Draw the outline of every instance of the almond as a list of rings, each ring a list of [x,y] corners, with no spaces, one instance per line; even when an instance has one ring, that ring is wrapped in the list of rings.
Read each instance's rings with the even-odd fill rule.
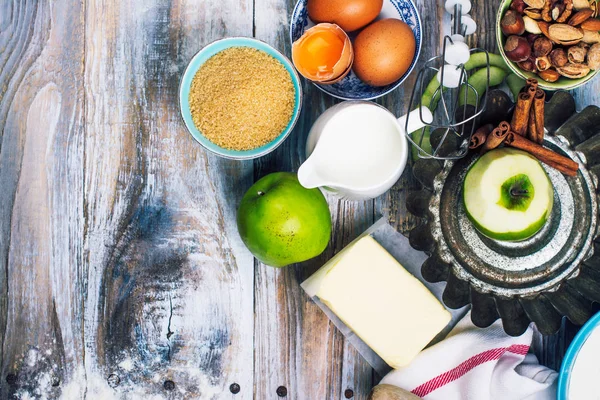
[[[582,42],[590,44],[599,43],[600,43],[600,32],[584,30],[584,35],[582,39]]]
[[[539,77],[545,81],[550,82],[555,82],[560,78],[560,74],[557,71],[550,69],[542,71],[538,72]]]
[[[538,21],[538,26],[541,31],[543,35],[550,39],[551,39],[549,33],[549,28],[550,24],[544,21]]]
[[[590,8],[590,4],[588,0],[574,0],[573,3],[574,9],[578,10]]]
[[[544,6],[545,2],[545,0],[524,0],[524,3],[528,5],[531,8],[535,8],[540,9]]]
[[[550,39],[558,43],[565,45],[570,45],[577,44],[583,37],[583,30],[566,24],[551,24],[548,29]]]
[[[586,76],[590,73],[591,69],[587,65],[583,64],[578,64],[568,63],[563,67],[557,68],[557,72],[561,75],[573,79],[582,78]]]
[[[582,29],[592,31],[600,31],[600,19],[592,18],[590,18],[582,23],[580,26]]]
[[[586,9],[579,11],[576,13],[569,19],[568,24],[572,26],[577,26],[581,24],[590,18],[593,14],[593,10],[589,9]]]
[[[541,20],[542,18],[541,9],[527,8],[524,10],[524,14],[529,17],[535,20]]]

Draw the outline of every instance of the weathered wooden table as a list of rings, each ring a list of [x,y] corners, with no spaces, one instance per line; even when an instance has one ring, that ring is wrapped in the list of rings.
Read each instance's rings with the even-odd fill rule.
[[[371,202],[355,203],[330,199],[335,232],[329,249],[316,260],[294,267],[275,269],[257,263],[241,243],[235,225],[235,210],[245,190],[257,179],[272,171],[295,171],[302,161],[307,130],[322,111],[337,102],[305,82],[305,107],[294,133],[275,153],[254,162],[227,161],[206,153],[187,132],[178,114],[178,80],[191,57],[208,42],[227,36],[252,36],[268,42],[289,54],[288,23],[294,0],[57,0],[53,1],[1,0],[0,5],[0,281],[1,398],[64,398],[68,399],[153,398],[296,399],[317,400],[353,398],[364,399],[378,377],[299,287],[299,283],[383,214],[403,233],[416,224],[403,205],[407,192],[414,186],[409,169],[390,193]],[[418,0],[425,31],[421,61],[437,54],[450,22],[440,0]],[[494,22],[498,1],[478,1],[475,7],[478,33],[472,37],[473,44],[495,50]],[[556,368],[572,331],[544,339],[540,352],[545,363]],[[381,103],[399,115],[405,111],[413,77]],[[575,94],[580,106],[600,102],[600,79]]]

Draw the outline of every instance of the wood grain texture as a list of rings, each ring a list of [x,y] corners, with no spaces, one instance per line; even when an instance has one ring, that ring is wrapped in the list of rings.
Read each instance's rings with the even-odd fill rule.
[[[0,318],[2,337],[2,379],[8,383],[0,386],[1,398],[24,397],[29,394],[56,396],[60,390],[52,384],[64,380],[83,365],[82,306],[85,282],[81,261],[83,236],[83,185],[82,181],[83,129],[83,24],[81,4],[64,1],[45,3],[23,1],[10,4],[4,1],[0,7],[3,18],[0,34],[0,86],[1,90],[0,117],[1,146],[0,151],[0,281]]]
[[[410,230],[418,222],[405,211],[405,197],[416,185],[409,167],[390,193],[370,202],[347,202],[328,196],[333,221],[332,240],[325,253],[311,261],[279,270],[257,263],[241,243],[235,224],[236,209],[245,190],[260,177],[274,171],[295,171],[305,159],[304,144],[311,125],[324,110],[338,102],[304,80],[305,106],[294,132],[277,151],[253,162],[228,161],[212,156],[195,143],[182,124],[177,104],[179,79],[191,57],[207,43],[226,36],[254,36],[291,55],[287,29],[295,0],[130,0],[57,0],[52,2],[0,1],[0,263],[0,398],[127,399],[277,399],[364,399],[379,378],[321,311],[304,293],[299,284],[382,215],[401,233]],[[449,32],[450,20],[440,1],[418,0],[424,28],[437,27],[434,34],[424,35],[421,63],[439,53],[442,36]],[[479,27],[469,44],[495,50],[494,23],[499,0],[475,3],[472,13]],[[543,363],[556,369],[576,329],[567,322],[562,333],[545,339],[538,345]],[[378,101],[399,116],[407,111],[414,73],[404,86]],[[574,93],[579,105],[600,103],[599,79]],[[235,396],[228,388],[235,382],[241,390]]]
[[[372,370],[357,352],[346,343],[343,337],[322,311],[306,296],[299,285],[338,251],[362,232],[373,222],[373,201],[359,203],[342,201],[328,197],[333,220],[332,242],[323,255],[300,265],[279,270],[257,263],[255,271],[256,280],[255,333],[255,399],[276,398],[277,388],[284,387],[288,399],[344,399],[346,390],[352,390],[355,399],[365,399],[371,387]],[[304,149],[308,131],[318,116],[327,108],[338,102],[322,93],[314,85],[303,81],[304,108],[295,130],[282,146],[271,154],[255,161],[255,180],[274,171],[295,171],[305,159]],[[255,33],[257,38],[268,42],[289,56],[291,51],[288,29],[291,13],[296,1],[257,0],[255,6]]]
[[[90,289],[86,301],[86,375],[118,374],[121,383],[115,390],[118,394],[144,396],[160,393],[181,398],[212,398],[228,391],[229,384],[237,382],[243,390],[239,398],[251,398],[252,370],[253,324],[253,260],[242,247],[235,230],[235,205],[240,200],[244,187],[251,183],[250,164],[219,160],[196,145],[183,126],[178,110],[178,82],[188,61],[203,45],[223,36],[252,35],[252,3],[246,0],[232,0],[219,2],[105,1],[88,1],[86,9],[86,183],[87,254],[84,261],[89,272]]]

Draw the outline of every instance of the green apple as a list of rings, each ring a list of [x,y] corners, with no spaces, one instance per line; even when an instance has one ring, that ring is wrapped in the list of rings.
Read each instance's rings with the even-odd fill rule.
[[[299,182],[296,174],[280,172],[268,175],[256,182],[245,194],[238,209],[237,222],[239,232],[244,243],[255,257],[265,264],[275,267],[281,267],[313,258],[322,253],[329,243],[331,232],[331,216],[327,202],[319,189],[305,189]]]
[[[467,173],[464,181],[463,192],[464,203],[467,215],[478,230],[485,235],[493,239],[513,241],[523,240],[532,236],[540,230],[546,222],[551,212],[554,197],[552,184],[539,161],[527,153],[522,151],[510,148],[502,148],[488,152],[476,161]]]

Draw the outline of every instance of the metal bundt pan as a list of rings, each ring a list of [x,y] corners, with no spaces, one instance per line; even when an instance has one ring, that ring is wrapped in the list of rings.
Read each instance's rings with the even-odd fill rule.
[[[552,168],[544,166],[555,188],[555,200],[552,214],[546,226],[532,238],[519,242],[505,242],[492,240],[478,233],[466,217],[462,197],[462,183],[467,170],[477,157],[473,154],[461,160],[443,164],[434,160],[418,160],[414,166],[414,175],[423,186],[421,190],[411,193],[407,200],[407,209],[415,215],[424,218],[424,222],[409,233],[410,243],[414,248],[427,252],[430,257],[422,266],[422,273],[425,279],[431,282],[447,281],[442,301],[450,308],[460,308],[470,303],[472,307],[471,317],[475,326],[486,327],[501,317],[506,334],[517,336],[522,334],[533,320],[542,334],[553,334],[559,330],[563,315],[580,326],[592,316],[592,301],[600,302],[600,241],[598,237],[598,177],[600,173],[600,107],[590,106],[576,114],[574,98],[566,92],[557,92],[546,105],[546,146],[579,162],[581,171],[573,178],[564,176]]]

